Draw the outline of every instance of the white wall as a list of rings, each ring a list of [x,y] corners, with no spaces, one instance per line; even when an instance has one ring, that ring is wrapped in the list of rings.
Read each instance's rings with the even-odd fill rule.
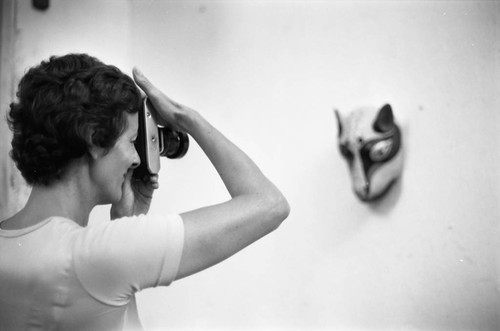
[[[172,97],[199,110],[246,150],[287,195],[293,209],[290,217],[278,231],[219,266],[163,289],[148,290],[139,297],[145,325],[154,329],[165,325],[172,329],[426,329],[424,330],[499,329],[500,298],[496,281],[494,253],[498,250],[498,235],[492,234],[499,221],[499,194],[498,149],[499,5],[491,2],[299,2],[295,1],[185,2],[134,1],[133,61]],[[361,204],[351,192],[346,168],[336,148],[336,128],[332,111],[334,106],[345,112],[361,105],[377,106],[389,101],[406,129],[406,168],[403,180],[385,201],[373,207]],[[178,212],[227,198],[222,185],[199,149],[194,146],[182,161],[164,161],[160,192],[152,209]]]
[[[410,2],[190,1],[73,1],[52,0],[49,12],[33,12],[28,1],[19,1],[18,19],[19,37],[16,47],[17,74],[46,56],[74,51],[88,52],[129,72],[135,63],[170,96],[200,111],[255,159],[266,174],[282,189],[292,205],[292,214],[279,230],[224,263],[165,288],[144,291],[138,298],[144,324],[150,329],[299,329],[495,330],[500,327],[500,284],[497,271],[499,246],[499,145],[500,4],[492,2]],[[372,206],[360,203],[351,192],[347,169],[337,150],[333,106],[344,112],[362,105],[380,105],[389,101],[405,129],[406,167],[403,179],[383,202]],[[151,209],[180,212],[228,198],[218,177],[194,142],[184,159],[162,162],[161,187]],[[106,216],[106,208],[94,212],[93,219]]]
[[[62,55],[72,52],[79,52],[88,53],[99,58],[104,62],[114,64],[124,69],[130,67],[130,41],[133,28],[131,21],[131,5],[129,1],[115,0],[87,0],[83,1],[73,0],[50,0],[50,8],[45,11],[36,10],[31,6],[32,1],[21,0],[16,2],[17,8],[16,26],[18,30],[16,45],[16,57],[18,72],[21,76],[26,68],[36,64],[52,55]]]

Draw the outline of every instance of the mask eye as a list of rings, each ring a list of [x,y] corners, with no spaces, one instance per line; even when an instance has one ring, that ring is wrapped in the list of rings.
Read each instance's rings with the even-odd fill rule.
[[[393,140],[391,139],[387,139],[389,140],[384,140],[378,142],[372,146],[369,152],[369,155],[372,161],[377,162],[384,161],[389,155],[392,149],[393,145]]]
[[[346,160],[351,161],[353,158],[354,157],[353,154],[346,145],[342,144],[340,145],[339,146],[340,152],[341,154]]]

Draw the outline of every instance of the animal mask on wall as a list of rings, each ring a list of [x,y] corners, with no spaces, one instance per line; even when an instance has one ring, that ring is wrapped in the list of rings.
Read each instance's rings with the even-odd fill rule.
[[[338,126],[339,147],[342,155],[348,163],[353,189],[358,198],[364,202],[371,201],[383,196],[402,173],[403,163],[403,157],[401,135],[399,126],[395,123],[391,106],[387,104],[378,110],[369,108],[361,108],[354,111],[344,118],[335,110]]]

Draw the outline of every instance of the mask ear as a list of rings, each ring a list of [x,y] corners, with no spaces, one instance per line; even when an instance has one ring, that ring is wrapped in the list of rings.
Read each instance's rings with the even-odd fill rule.
[[[338,137],[340,137],[342,133],[343,128],[342,119],[340,114],[338,110],[336,108],[334,111],[337,120],[338,128]]]
[[[377,132],[383,133],[388,131],[392,129],[394,125],[394,121],[392,109],[390,105],[386,104],[380,109],[376,119],[373,125],[373,129]]]

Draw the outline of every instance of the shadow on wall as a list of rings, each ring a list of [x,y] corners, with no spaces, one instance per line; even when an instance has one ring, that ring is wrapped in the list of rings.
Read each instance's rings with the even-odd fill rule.
[[[384,215],[390,212],[400,199],[402,191],[403,181],[403,176],[402,176],[393,182],[389,188],[387,193],[382,197],[367,204],[371,210],[379,214]]]

